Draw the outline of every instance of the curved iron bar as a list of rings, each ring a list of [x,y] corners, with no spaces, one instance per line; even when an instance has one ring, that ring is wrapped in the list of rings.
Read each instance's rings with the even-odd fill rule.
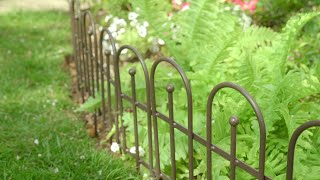
[[[97,36],[95,22],[92,14],[89,10],[85,10],[83,13],[83,25],[85,36],[84,35],[85,42],[87,49],[87,61],[90,61],[90,64],[91,68],[88,67],[90,66],[87,66],[88,70],[88,78],[90,82],[90,75],[91,75],[91,89],[89,84],[89,95],[92,95],[95,99],[95,89],[99,89],[99,72],[97,56],[98,57]],[[95,110],[94,117],[95,135],[98,135],[97,113],[97,110]],[[89,27],[88,31],[86,31],[87,23],[87,17],[90,22],[91,26],[87,26]],[[96,84],[97,88],[95,88],[95,74],[94,76],[95,71],[94,70],[96,66]],[[94,44],[92,47],[92,43],[91,36],[93,36],[94,40]],[[87,37],[89,40],[89,42],[87,42]],[[94,49],[94,56],[93,54],[93,50],[91,49]],[[90,69],[91,69],[91,74],[90,73]],[[89,43],[89,48],[88,46]]]
[[[85,29],[83,23],[83,12],[81,9],[79,19],[78,18],[79,33],[79,48],[80,62],[82,73],[81,73],[83,77],[82,78],[82,88],[83,94],[82,103],[84,103],[87,98],[87,96],[89,93],[89,80],[88,71],[87,50],[86,46],[87,46],[86,42],[86,38]]]
[[[303,132],[309,128],[318,126],[319,128],[320,126],[320,120],[314,120],[312,121],[311,121],[304,123],[297,128],[293,133],[290,140],[288,150],[287,162],[287,166],[286,179],[288,180],[292,180],[293,178],[293,174],[294,156],[296,143],[299,137]]]
[[[87,32],[85,26],[86,26],[85,23],[84,12],[85,11],[81,10],[81,15],[79,25],[80,23],[80,30],[81,38],[80,36],[81,41],[82,55],[83,66],[84,76],[84,87],[86,95],[91,95],[90,82],[89,69],[88,55],[89,53],[87,41]],[[86,98],[83,99],[86,100]]]
[[[97,68],[98,64],[97,59],[97,38],[95,22],[92,14],[89,10],[85,10],[83,13],[83,24],[85,29],[87,26],[87,25],[86,20],[88,16],[88,20],[91,22],[91,26],[88,26],[89,28],[86,32],[85,30],[86,36],[86,40],[88,36],[89,41],[89,45],[88,52],[89,53],[88,60],[90,60],[91,66],[91,79],[92,83],[91,92],[93,97],[95,97],[95,90],[94,71],[94,64]],[[91,36],[93,36],[94,40],[94,46],[93,48],[92,45]],[[93,55],[93,51],[91,50],[94,48],[94,51],[95,55]],[[95,77],[98,79],[98,76]],[[95,65],[94,63],[95,61]]]
[[[78,0],[69,0],[70,13],[71,19],[71,25],[73,36],[72,35],[73,47],[73,55],[75,56],[74,60],[76,65],[77,79],[77,90],[80,91],[82,100],[82,103],[84,100],[84,94],[82,85],[83,81],[81,63],[81,38],[80,40],[81,33],[80,29],[81,27],[79,19],[81,16],[80,1]],[[78,8],[77,13],[77,15],[76,16],[75,10],[76,6]]]
[[[120,47],[117,53],[117,58],[119,59],[120,56],[122,51],[125,49],[127,49],[134,53],[135,55],[138,59],[143,70],[145,81],[146,93],[146,97],[147,103],[146,101],[147,113],[147,122],[148,132],[149,156],[149,164],[150,168],[149,169],[151,177],[153,174],[153,167],[152,140],[152,132],[151,113],[151,108],[150,89],[150,82],[148,69],[144,61],[142,56],[137,49],[136,49],[132,46],[128,45],[124,45]],[[139,142],[137,139],[136,150],[138,155],[138,150],[137,150],[139,146],[138,143]],[[137,103],[135,102],[134,102],[132,103]]]
[[[105,34],[107,34],[109,38],[112,48],[113,54],[116,54],[116,50],[115,41],[112,35],[112,34],[107,28],[103,27],[103,28],[100,32],[99,46],[100,52],[100,62],[101,90],[102,110],[102,117],[104,122],[106,118],[106,114],[105,111],[107,108],[108,112],[108,116],[110,124],[111,125],[112,114],[111,109],[111,93],[110,84],[111,79],[110,74],[110,62],[109,60],[111,53],[108,51],[103,52],[103,43]],[[108,105],[106,109],[105,96],[104,76],[104,74],[105,74],[103,66],[104,62],[103,61],[103,53],[107,58],[107,68],[106,66],[107,72],[106,71],[107,81],[107,99]],[[120,134],[117,128],[116,130],[116,134]],[[117,143],[119,143],[119,138],[120,137],[116,138]],[[115,56],[112,56],[113,60],[114,63],[115,61]],[[116,126],[118,126],[118,121],[116,121]],[[116,108],[117,110],[117,104],[116,106],[115,110]]]
[[[231,88],[237,91],[245,97],[250,104],[254,111],[256,115],[259,124],[260,134],[260,142],[259,163],[259,172],[258,177],[260,180],[264,179],[265,162],[266,140],[266,129],[263,116],[260,109],[258,105],[252,96],[244,89],[240,86],[236,84],[229,82],[224,82],[215,86],[211,92],[208,98],[207,105],[207,159],[207,178],[210,180],[212,177],[212,171],[211,173],[212,167],[211,163],[212,157],[211,151],[212,145],[212,123],[211,125],[212,119],[212,107],[213,101],[215,96],[218,91],[224,88]]]
[[[85,99],[85,73],[84,55],[82,38],[83,34],[82,31],[81,14],[81,10],[79,10],[78,15],[76,18],[77,30],[77,51],[78,51],[77,55],[77,59],[79,67],[79,75],[80,81],[79,79],[80,84],[79,85],[81,96],[82,103],[84,103]]]
[[[158,136],[157,115],[156,108],[155,87],[155,81],[154,79],[157,66],[162,62],[166,62],[172,65],[180,75],[183,81],[186,91],[187,95],[188,115],[188,144],[189,166],[189,179],[193,179],[193,171],[194,167],[193,160],[193,115],[192,96],[191,87],[188,79],[182,68],[172,59],[165,57],[161,57],[154,62],[152,66],[150,75],[151,95],[151,105],[154,124],[154,136],[155,142],[156,164],[156,175],[160,177],[161,177],[160,168],[160,160],[159,147]]]

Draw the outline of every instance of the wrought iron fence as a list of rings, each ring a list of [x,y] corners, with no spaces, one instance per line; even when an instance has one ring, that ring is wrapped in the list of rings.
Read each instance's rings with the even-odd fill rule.
[[[89,96],[95,97],[97,91],[101,92],[101,107],[94,112],[95,132],[98,135],[97,123],[98,117],[110,127],[114,124],[116,128],[115,141],[122,145],[122,152],[129,154],[135,158],[136,163],[136,167],[139,171],[141,165],[149,169],[151,177],[159,179],[176,179],[175,136],[175,129],[188,136],[188,157],[189,179],[194,179],[194,158],[193,154],[194,146],[194,141],[204,146],[207,150],[207,179],[212,179],[212,151],[230,162],[230,179],[235,179],[236,168],[240,168],[258,179],[272,179],[265,175],[266,137],[266,129],[263,116],[259,107],[255,100],[245,89],[231,82],[224,82],[217,85],[213,88],[208,98],[207,104],[206,125],[206,139],[200,136],[193,131],[193,108],[192,91],[188,78],[182,68],[172,59],[165,57],[160,58],[154,61],[150,73],[141,55],[133,46],[125,45],[116,50],[115,41],[110,32],[107,28],[97,29],[95,21],[93,16],[89,10],[81,10],[79,0],[70,0],[70,12],[71,18],[72,36],[77,74],[77,88],[81,95],[82,103],[86,101]],[[259,164],[258,170],[254,168],[237,158],[236,153],[236,130],[239,123],[238,117],[234,116],[230,117],[229,121],[231,128],[231,140],[230,153],[224,150],[212,143],[212,109],[213,101],[218,91],[225,88],[231,88],[238,92],[245,97],[253,109],[257,118],[260,131]],[[156,100],[155,79],[155,75],[158,65],[165,62],[169,63],[179,74],[184,85],[187,95],[187,114],[188,123],[187,128],[175,121],[173,107],[173,100],[174,86],[168,83],[167,87],[169,116],[157,111]],[[146,102],[141,102],[136,99],[136,71],[133,67],[129,71],[131,78],[131,96],[123,92],[121,88],[121,83],[119,61],[121,52],[126,49],[133,52],[139,61],[144,74],[146,98]],[[169,124],[170,140],[171,174],[167,175],[162,172],[160,166],[160,159],[158,129],[158,119]],[[305,123],[298,127],[294,132],[290,140],[288,151],[287,164],[287,180],[293,179],[293,167],[294,153],[296,142],[302,132],[311,127],[320,126],[320,120],[314,120]],[[123,101],[129,102],[132,106],[134,125],[134,138],[136,153],[132,153],[128,150],[126,140],[126,133],[122,117],[124,112]],[[148,159],[139,156],[139,141],[138,130],[137,109],[144,111],[147,115],[148,153]],[[107,35],[112,47],[111,51],[104,51],[103,46],[103,37]],[[106,67],[102,66],[106,63]]]

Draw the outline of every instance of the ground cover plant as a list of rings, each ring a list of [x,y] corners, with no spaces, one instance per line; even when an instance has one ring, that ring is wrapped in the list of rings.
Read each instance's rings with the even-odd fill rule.
[[[271,25],[274,29],[255,25],[250,17],[256,10],[256,6],[267,1],[261,1],[249,8],[244,8],[239,1],[230,1],[192,0],[188,1],[126,0],[116,1],[107,1],[104,5],[110,14],[103,20],[103,25],[107,25],[119,44],[129,44],[137,47],[141,52],[145,53],[146,63],[150,67],[152,60],[148,54],[153,53],[172,57],[183,67],[192,85],[194,109],[194,131],[205,138],[205,108],[207,96],[214,85],[226,81],[232,81],[242,86],[250,92],[257,101],[265,118],[267,134],[266,175],[276,179],[285,179],[287,148],[290,136],[297,126],[311,119],[319,119],[320,78],[319,51],[319,11],[317,6],[312,7],[309,12],[300,14],[296,12],[291,17]],[[234,114],[239,115],[241,123],[238,127],[238,148],[236,156],[254,167],[258,167],[259,136],[258,125],[253,112],[243,98],[231,91],[224,91],[217,97],[213,114],[213,142],[228,151],[229,147],[230,132],[227,119]],[[295,175],[297,179],[317,179],[320,175],[319,147],[320,143],[320,129],[311,129],[306,132],[299,141],[296,152]],[[178,77],[171,68],[162,68],[157,76],[158,83],[157,100],[161,112],[167,113],[165,85],[168,81],[176,85],[175,96],[175,117],[176,121],[187,126],[186,109],[186,96]],[[184,178],[188,176],[187,162],[186,137],[176,133],[176,157],[178,168],[178,178]],[[213,156],[213,169],[214,179],[228,179],[228,162],[217,156]],[[195,173],[199,178],[205,178],[206,152],[204,148],[199,146],[194,151],[197,162]],[[167,125],[159,123],[160,152],[168,152],[170,148],[169,141],[169,129]],[[135,64],[129,64],[121,70],[122,85],[123,91],[130,94],[130,77],[127,72],[131,66],[137,66],[137,80],[142,74],[140,67]],[[147,149],[147,134],[145,116],[144,112],[139,112],[139,133],[140,143],[143,149]],[[170,174],[170,154],[162,153],[161,158],[162,168],[166,174]],[[133,122],[131,113],[125,113],[123,118],[129,134],[133,134]],[[145,95],[144,82],[138,81],[136,86],[139,99],[144,100]],[[238,171],[237,175],[239,179],[251,179],[249,174]],[[127,140],[133,146],[134,138]],[[253,20],[259,21],[259,18],[253,16]],[[261,24],[268,24],[261,20]]]
[[[70,78],[67,72],[62,70],[64,55],[71,52],[69,17],[67,12],[51,11],[53,12],[11,12],[0,16],[0,89],[0,178],[5,179],[140,179],[133,170],[103,151],[96,150],[94,142],[86,136],[84,124],[72,110],[76,105],[70,100]]]

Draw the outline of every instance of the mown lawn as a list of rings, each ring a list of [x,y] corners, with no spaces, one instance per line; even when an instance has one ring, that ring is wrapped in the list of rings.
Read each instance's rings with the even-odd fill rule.
[[[133,169],[125,166],[123,162],[114,159],[105,151],[95,149],[94,141],[86,135],[84,124],[73,111],[77,105],[73,103],[69,97],[70,91],[70,77],[62,68],[64,55],[71,52],[69,18],[67,13],[57,12],[14,12],[4,15],[0,15],[0,141],[0,178],[7,179],[138,179]]]

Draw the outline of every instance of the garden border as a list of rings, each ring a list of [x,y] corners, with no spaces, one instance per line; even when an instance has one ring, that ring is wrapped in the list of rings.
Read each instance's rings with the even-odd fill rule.
[[[193,148],[193,142],[195,141],[206,147],[207,151],[207,178],[212,180],[212,152],[214,152],[230,162],[230,179],[235,179],[236,167],[240,168],[258,179],[272,179],[265,175],[266,133],[266,129],[263,116],[258,105],[252,96],[243,88],[233,83],[229,82],[220,83],[213,88],[208,98],[207,104],[206,129],[207,135],[206,139],[193,132],[193,118],[192,91],[187,77],[182,68],[172,59],[166,57],[162,57],[154,61],[150,74],[141,54],[133,47],[129,45],[125,45],[116,50],[115,41],[108,29],[103,27],[100,31],[99,37],[93,16],[89,10],[81,10],[79,0],[70,0],[70,10],[72,33],[72,38],[77,74],[77,88],[81,95],[82,103],[86,101],[88,96],[96,97],[96,91],[101,91],[102,108],[96,109],[94,113],[95,134],[98,135],[98,130],[97,126],[98,116],[102,116],[102,121],[107,122],[107,126],[111,127],[113,123],[116,128],[115,141],[122,146],[122,152],[132,155],[136,161],[136,167],[139,171],[141,164],[150,170],[150,176],[159,179],[176,179],[175,146],[174,130],[178,130],[183,133],[188,137],[189,179],[194,179],[193,173],[194,169]],[[258,170],[250,166],[236,157],[236,128],[239,123],[238,117],[234,116],[230,117],[229,121],[231,128],[231,140],[230,154],[212,143],[211,135],[212,127],[212,108],[213,100],[217,92],[225,88],[230,88],[240,93],[249,102],[255,113],[258,121],[260,132],[259,165]],[[171,83],[167,85],[169,116],[157,111],[155,89],[155,75],[158,65],[164,62],[169,63],[179,73],[184,84],[187,95],[188,115],[188,126],[186,127],[176,122],[174,118],[173,103],[173,97],[174,87]],[[136,99],[135,77],[136,71],[133,67],[130,70],[132,95],[125,94],[121,89],[121,83],[119,63],[120,55],[124,49],[130,50],[135,54],[141,65],[144,73],[146,93],[146,103],[140,102]],[[160,168],[160,158],[158,134],[158,118],[169,124],[170,130],[171,172],[170,176],[163,173]],[[133,117],[134,121],[134,134],[136,153],[132,153],[127,149],[125,128],[122,120],[124,100],[132,104]],[[311,127],[320,126],[320,120],[313,120],[303,124],[296,129],[291,137],[288,150],[287,167],[287,180],[293,179],[293,175],[294,153],[296,142],[302,132]],[[139,142],[137,116],[137,109],[139,108],[147,113],[148,143],[148,161],[139,156]],[[109,42],[112,46],[112,51],[103,51],[103,39],[105,35],[109,37]],[[111,93],[112,87],[114,90],[115,97],[113,105]],[[113,69],[111,69],[111,59],[112,61]],[[106,69],[102,66],[106,63]],[[112,78],[111,72],[115,72]],[[107,89],[105,91],[105,80]]]

